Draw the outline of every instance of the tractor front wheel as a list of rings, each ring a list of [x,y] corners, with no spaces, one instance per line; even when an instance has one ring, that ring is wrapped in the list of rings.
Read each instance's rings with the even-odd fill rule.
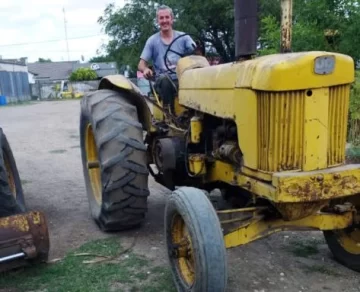
[[[217,292],[225,291],[227,280],[227,268],[226,251],[222,231],[218,217],[211,203],[204,193],[198,189],[187,187],[181,187],[172,193],[167,202],[165,213],[165,233],[169,259],[175,285],[178,291],[208,292],[212,291]]]

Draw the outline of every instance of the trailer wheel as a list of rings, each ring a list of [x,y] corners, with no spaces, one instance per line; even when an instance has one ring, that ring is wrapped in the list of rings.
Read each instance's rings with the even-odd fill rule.
[[[227,280],[227,268],[226,251],[224,243],[222,230],[216,213],[212,205],[204,193],[198,189],[187,187],[181,187],[172,193],[167,202],[165,212],[165,233],[169,260],[173,276],[174,282],[178,291],[184,291],[207,292],[214,291],[218,292],[225,291]]]
[[[126,92],[121,93],[111,90],[99,90],[83,97],[81,104],[80,133],[83,170],[90,209],[94,220],[102,230],[107,231],[123,230],[138,226],[143,222],[147,208],[147,198],[149,194],[148,185],[148,173],[146,155],[146,147],[143,141],[143,128],[139,121],[136,107],[127,101]]]
[[[22,186],[19,174],[13,154],[12,150],[6,136],[0,127],[0,217],[4,217],[13,215],[25,212],[26,209]]]

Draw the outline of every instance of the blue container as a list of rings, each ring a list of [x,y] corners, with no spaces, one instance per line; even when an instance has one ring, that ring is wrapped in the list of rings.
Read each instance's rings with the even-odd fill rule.
[[[0,95],[0,106],[6,105],[7,103],[6,96]]]

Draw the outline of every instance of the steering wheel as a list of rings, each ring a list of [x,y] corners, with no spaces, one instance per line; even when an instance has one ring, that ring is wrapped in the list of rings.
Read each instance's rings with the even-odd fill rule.
[[[167,62],[166,63],[167,57],[169,52],[176,54],[182,58],[186,56],[188,56],[194,54],[195,50],[199,47],[199,43],[203,43],[199,40],[197,46],[193,45],[193,50],[190,52],[186,54],[182,54],[176,51],[171,49],[171,47],[179,38],[187,36],[191,36],[190,34],[186,33],[184,34],[182,34],[173,39],[171,43],[169,45],[165,53],[164,58],[164,63],[166,67],[167,70],[171,73],[177,74],[176,73],[176,72],[169,68]]]

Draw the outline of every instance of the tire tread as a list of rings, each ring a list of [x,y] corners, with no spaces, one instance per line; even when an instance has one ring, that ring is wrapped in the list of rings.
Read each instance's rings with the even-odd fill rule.
[[[101,168],[102,194],[102,204],[97,211],[94,200],[89,198],[90,207],[95,220],[103,231],[121,230],[136,227],[143,222],[147,209],[147,198],[149,194],[148,185],[148,172],[146,160],[146,147],[142,139],[142,126],[139,122],[136,107],[127,101],[125,94],[109,90],[99,90],[94,93],[84,97],[81,106],[81,139],[84,139],[85,123],[90,122],[93,126],[93,130],[97,147]],[[83,166],[88,195],[90,190],[85,163],[85,154],[83,153]],[[86,150],[82,141],[82,152]]]

